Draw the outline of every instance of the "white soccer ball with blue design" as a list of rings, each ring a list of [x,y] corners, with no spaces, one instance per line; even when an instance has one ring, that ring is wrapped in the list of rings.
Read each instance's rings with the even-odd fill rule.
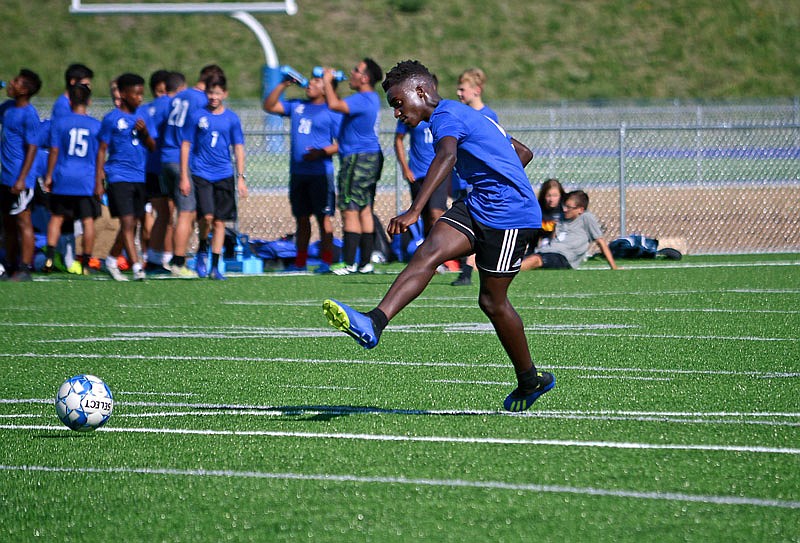
[[[58,389],[55,404],[57,414],[60,420],[70,429],[78,431],[92,431],[104,425],[110,417],[113,409],[113,398],[110,388],[97,376],[82,374],[73,377],[65,381]]]

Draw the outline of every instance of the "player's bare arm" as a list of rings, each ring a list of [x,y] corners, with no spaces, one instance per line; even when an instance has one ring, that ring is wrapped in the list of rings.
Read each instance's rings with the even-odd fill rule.
[[[407,212],[390,220],[386,231],[391,235],[400,234],[408,230],[410,226],[416,223],[426,203],[435,190],[449,175],[456,163],[457,140],[453,137],[449,136],[440,140],[436,147],[436,154],[430,165],[420,192]]]

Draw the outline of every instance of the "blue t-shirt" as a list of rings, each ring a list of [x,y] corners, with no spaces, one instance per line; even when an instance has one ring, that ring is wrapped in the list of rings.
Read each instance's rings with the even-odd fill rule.
[[[400,121],[398,121],[396,129],[396,134],[409,134],[409,166],[412,172],[417,179],[424,178],[435,155],[435,150],[433,146],[433,136],[430,129],[430,124],[426,121],[422,121],[414,128],[410,128]]]
[[[107,144],[107,160],[104,167],[107,183],[126,182],[145,183],[145,169],[147,157],[147,149],[139,139],[134,127],[137,120],[142,118],[145,122],[149,133],[156,133],[149,116],[140,109],[135,113],[131,114],[115,108],[103,118],[98,140]]]
[[[306,100],[280,100],[285,112],[282,116],[289,116],[291,121],[291,150],[290,173],[305,175],[327,175],[333,173],[333,162],[331,156],[321,160],[309,161],[302,159],[310,148],[320,149],[331,145],[338,136],[342,118],[341,114],[334,112],[325,104],[314,104]]]
[[[31,169],[31,173],[35,179],[42,178],[46,175],[48,164],[50,140],[51,120],[47,119],[41,121],[39,128],[38,149]]]
[[[78,196],[93,196],[95,186],[95,168],[101,122],[87,115],[70,112],[53,120],[51,126],[49,143],[50,149],[59,149],[53,174],[53,183],[52,194]]]
[[[55,101],[52,107],[51,114],[51,120],[63,116],[67,115],[72,113],[71,104],[69,98],[67,94],[61,94]]]
[[[0,123],[2,123],[2,142],[0,146],[0,180],[3,185],[13,186],[19,177],[27,152],[27,145],[40,145],[40,119],[34,106],[30,104],[17,108],[14,100],[6,100],[0,107]],[[26,188],[33,188],[36,178],[36,169],[32,166],[25,180]]]
[[[185,124],[183,132],[184,136],[183,140],[191,143],[190,161],[189,166],[192,174],[211,182],[219,181],[231,177],[233,173],[230,145],[244,144],[244,136],[239,117],[232,110],[227,109],[216,115],[204,108],[191,115]]]
[[[180,149],[183,139],[182,130],[190,114],[205,107],[207,103],[207,98],[204,92],[196,89],[192,88],[181,91],[170,99],[164,129],[159,131],[161,135],[159,146],[161,150],[161,163],[180,163]]]
[[[378,134],[378,116],[380,109],[380,101],[377,93],[373,91],[355,93],[343,100],[348,104],[349,113],[343,116],[338,140],[339,144],[339,154],[343,157],[358,153],[373,153],[381,150]]]
[[[458,143],[456,169],[461,178],[466,181],[468,194],[465,201],[473,217],[482,224],[495,229],[541,228],[541,211],[536,197],[518,156],[507,134],[497,123],[470,107],[452,100],[442,100],[435,109],[429,120],[435,145],[445,137],[455,137]]]
[[[456,195],[466,190],[467,184],[458,174],[455,170],[452,176],[452,194]],[[492,109],[485,105],[482,109],[478,110],[478,112],[499,124],[499,119],[496,113]]]
[[[156,122],[156,109],[157,111],[156,99],[152,102],[142,106],[137,110],[137,114],[145,115],[150,118],[153,130],[150,135],[156,143],[156,148],[152,151],[147,150],[146,173],[157,174],[161,172],[161,158],[159,146],[159,136],[158,132],[159,128]]]

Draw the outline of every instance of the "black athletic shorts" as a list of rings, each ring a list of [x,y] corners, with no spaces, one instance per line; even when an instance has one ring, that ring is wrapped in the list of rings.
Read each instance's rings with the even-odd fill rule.
[[[164,192],[174,200],[176,211],[183,212],[192,212],[196,211],[196,200],[194,184],[190,182],[190,191],[188,195],[183,195],[180,190],[180,167],[178,163],[162,163],[162,170],[160,176]]]
[[[210,215],[216,220],[227,221],[235,221],[237,217],[237,212],[234,179],[232,176],[221,180],[212,182],[197,176],[192,175],[192,179],[195,189],[197,204],[197,212],[200,217]]]
[[[162,182],[160,174],[148,172],[146,175],[146,197],[148,201],[157,198],[164,197],[168,195]]]
[[[34,188],[26,189],[22,191],[17,195],[11,192],[11,186],[5,185],[0,185],[0,212],[4,215],[15,216],[23,212],[32,206],[35,192]]]
[[[424,208],[425,212],[431,209],[438,209],[443,211],[447,209],[447,199],[451,181],[449,175],[436,189],[429,199]],[[409,183],[412,200],[416,198],[422,188],[425,178],[419,178],[413,183]]]
[[[332,174],[311,175],[303,174],[292,174],[290,178],[289,197],[293,217],[317,216],[333,216],[335,212],[335,189]]]
[[[528,245],[536,233],[538,229],[512,229],[504,230],[491,228],[480,223],[472,217],[464,200],[459,200],[439,219],[466,235],[475,251],[476,265],[480,271],[490,276],[503,277],[512,276],[519,273],[523,256]]]
[[[99,201],[93,196],[82,196],[51,194],[49,200],[49,207],[52,214],[60,216],[70,217],[74,219],[96,218],[100,216],[101,210]]]
[[[571,269],[569,262],[561,253],[538,253],[542,261],[542,269]]]
[[[145,216],[146,196],[146,190],[145,183],[139,182],[116,182],[114,183],[107,183],[106,191],[108,195],[109,209],[112,217],[134,216],[138,218]]]

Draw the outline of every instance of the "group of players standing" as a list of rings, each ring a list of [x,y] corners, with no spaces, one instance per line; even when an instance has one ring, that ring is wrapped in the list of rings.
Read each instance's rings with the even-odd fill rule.
[[[204,66],[194,87],[187,89],[184,74],[160,70],[151,74],[149,85],[154,100],[143,105],[145,80],[129,72],[116,78],[110,86],[116,107],[99,122],[87,113],[92,93],[93,70],[82,64],[71,64],[65,72],[66,91],[54,103],[50,120],[42,122],[30,100],[42,83],[31,70],[24,70],[8,85],[9,100],[0,107],[0,120],[3,124],[3,168],[0,201],[6,235],[6,277],[27,281],[33,269],[34,239],[30,211],[37,177],[42,179],[51,213],[42,272],[52,272],[59,257],[55,252],[65,218],[81,220],[83,239],[77,270],[88,275],[104,267],[92,254],[96,237],[94,221],[101,215],[100,198],[105,195],[111,216],[119,219],[119,231],[105,261],[105,269],[115,280],[128,280],[119,263],[130,265],[134,280],[144,279],[147,273],[170,273],[179,277],[225,278],[218,265],[223,246],[226,221],[236,220],[236,190],[241,198],[247,196],[243,131],[238,116],[223,105],[228,90],[223,70],[215,65]],[[306,86],[304,99],[284,99],[283,92],[295,82],[289,77],[272,89],[262,105],[267,112],[291,118],[291,144],[289,198],[296,225],[297,256],[288,271],[306,271],[312,216],[317,219],[321,240],[320,263],[316,273],[371,273],[375,225],[372,206],[384,159],[376,129],[381,102],[375,88],[383,76],[380,65],[366,57],[353,67],[347,79],[352,94],[342,99],[336,92],[339,77],[333,69],[317,70]],[[432,135],[426,121],[411,130],[398,120],[394,148],[413,197],[417,195],[433,155]],[[459,79],[458,99],[496,120],[496,115],[480,101],[484,75],[479,69],[466,70]],[[456,199],[464,193],[463,181],[454,175],[453,183],[442,184],[425,207],[424,228],[426,234],[446,208],[448,193]],[[334,264],[333,223],[337,192],[343,227],[342,262]],[[200,238],[194,272],[187,267],[187,249],[197,220]],[[136,233],[145,234],[144,264],[137,253]],[[458,284],[469,284],[470,262],[464,261]],[[338,186],[334,184],[332,156],[340,155]],[[408,160],[403,146],[406,133],[410,141]],[[230,169],[232,147],[235,170]]]
[[[304,99],[284,100],[281,94],[296,81],[288,77],[271,91],[264,101],[263,107],[267,112],[291,118],[290,202],[297,225],[296,237],[297,255],[289,271],[306,271],[312,215],[317,219],[321,238],[320,265],[315,271],[319,273],[331,272],[341,275],[373,272],[373,265],[370,261],[374,241],[373,200],[383,164],[383,156],[376,128],[381,102],[374,88],[382,79],[381,67],[370,58],[364,58],[349,72],[348,85],[355,93],[343,99],[338,97],[336,73],[331,69],[314,70],[314,76],[307,81]],[[412,128],[397,120],[394,147],[404,177],[409,184],[412,199],[418,195],[434,154],[433,139],[429,123],[424,121]],[[424,208],[423,222],[425,235],[447,208],[448,194],[455,200],[466,194],[466,183],[453,171],[452,181],[440,184]],[[484,71],[474,68],[462,72],[456,92],[460,101],[496,121],[498,116],[483,103],[481,96],[485,79]],[[333,233],[332,220],[337,192],[343,227],[342,263],[333,264]],[[470,285],[473,259],[462,259],[462,273],[453,285]],[[341,159],[337,185],[334,189],[332,156],[338,153]],[[406,134],[409,140],[408,157],[405,146]]]
[[[155,210],[150,238],[149,265],[157,271],[169,271],[178,276],[196,276],[186,268],[186,250],[195,219],[199,222],[202,249],[207,250],[208,232],[212,232],[211,267],[198,258],[197,275],[225,279],[217,267],[224,238],[225,221],[236,220],[236,189],[241,197],[247,196],[244,169],[244,138],[239,117],[224,106],[228,85],[222,69],[215,65],[205,66],[195,87],[187,90],[183,74],[159,70],[149,80],[155,100],[143,106],[145,80],[137,74],[123,73],[111,85],[115,108],[98,121],[87,114],[92,90],[93,71],[83,64],[72,64],[65,71],[66,92],[54,102],[50,120],[42,122],[30,101],[42,85],[37,74],[24,68],[7,87],[8,100],[0,106],[0,121],[3,125],[2,168],[0,203],[6,240],[6,275],[17,281],[30,280],[33,269],[34,238],[31,211],[37,178],[42,178],[51,214],[42,272],[54,271],[55,249],[65,217],[83,222],[83,249],[77,272],[91,274],[102,266],[92,255],[95,239],[94,219],[100,217],[100,199],[106,197],[111,216],[119,219],[119,230],[104,265],[114,280],[127,280],[117,263],[124,249],[136,281],[147,277],[137,252],[135,238],[149,201]],[[235,174],[231,171],[231,147],[235,160]]]

